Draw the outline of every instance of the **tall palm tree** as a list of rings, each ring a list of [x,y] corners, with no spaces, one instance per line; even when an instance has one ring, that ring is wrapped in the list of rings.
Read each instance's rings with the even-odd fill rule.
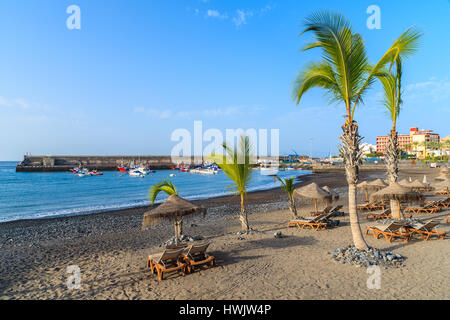
[[[349,23],[342,15],[325,11],[321,11],[311,15],[306,19],[303,33],[312,32],[315,38],[314,42],[305,46],[303,50],[318,48],[322,50],[322,61],[315,63],[309,63],[298,76],[295,83],[294,92],[296,103],[299,104],[302,97],[310,88],[317,87],[325,89],[329,96],[331,102],[340,102],[345,105],[346,115],[346,121],[342,127],[343,133],[340,137],[342,144],[347,183],[349,187],[349,211],[351,228],[354,244],[359,249],[364,249],[368,247],[362,235],[356,208],[356,184],[358,180],[358,167],[361,162],[362,156],[359,146],[362,139],[358,132],[358,125],[354,119],[354,113],[358,105],[363,102],[363,98],[368,88],[376,81],[376,77],[381,73],[386,66],[392,66],[396,61],[415,51],[415,40],[419,37],[418,33],[411,29],[404,32],[392,45],[375,65],[370,65],[366,52],[362,35],[353,32]]]
[[[392,121],[392,125],[385,154],[386,160],[387,176],[389,183],[395,183],[398,178],[398,163],[400,156],[400,152],[398,145],[398,134],[396,130],[397,121],[400,114],[401,106],[402,105],[401,92],[402,64],[399,58],[396,63],[397,65],[397,69],[396,73],[387,71],[378,75],[378,77],[383,87],[383,91],[384,95],[383,104],[386,108],[389,116]],[[397,215],[393,217],[401,221],[402,217],[396,200],[390,200],[391,211]]]
[[[245,201],[247,194],[246,188],[252,179],[253,169],[251,149],[251,144],[248,136],[242,135],[239,142],[238,146],[233,148],[225,142],[221,145],[225,151],[225,155],[212,155],[208,158],[217,164],[223,171],[227,177],[234,182],[227,188],[233,193],[240,196],[240,206],[241,204],[240,220],[243,231],[249,231],[250,229],[246,208]]]
[[[149,200],[153,205],[159,193],[162,192],[166,193],[168,196],[175,195],[179,195],[178,192],[177,188],[173,184],[170,179],[166,179],[168,180],[163,180],[159,183],[151,187],[149,193]],[[182,235],[183,229],[183,224],[182,217],[179,217],[178,220],[174,220],[176,234],[181,235]]]
[[[298,217],[296,208],[295,204],[294,193],[294,188],[295,190],[294,183],[295,177],[282,179],[280,177],[276,176],[277,179],[281,182],[281,186],[282,190],[284,190],[288,196],[289,200],[289,208],[294,218]]]

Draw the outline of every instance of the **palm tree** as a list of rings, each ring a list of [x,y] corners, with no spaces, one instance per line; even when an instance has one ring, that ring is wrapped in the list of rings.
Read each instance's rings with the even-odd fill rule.
[[[178,191],[169,178],[168,180],[164,180],[157,184],[151,187],[149,193],[149,200],[152,204],[153,205],[159,193],[162,192],[166,193],[168,196],[175,195],[179,195]],[[182,223],[183,225],[182,217],[179,217],[179,219],[174,221],[176,234],[181,235],[182,235],[183,229]]]
[[[241,204],[240,220],[243,231],[249,231],[250,229],[246,209],[245,201],[247,194],[246,188],[251,181],[252,180],[253,166],[251,162],[252,157],[250,140],[248,136],[241,135],[238,147],[231,148],[225,141],[222,146],[225,151],[226,155],[212,155],[208,158],[217,164],[224,172],[227,177],[234,182],[229,186],[229,190],[235,194],[240,196],[240,206]]]
[[[377,77],[388,64],[391,68],[395,62],[415,51],[415,40],[419,37],[418,33],[410,29],[404,32],[392,45],[386,52],[376,65],[371,66],[368,60],[362,35],[353,32],[349,23],[342,15],[324,11],[313,14],[306,19],[304,33],[311,32],[315,35],[315,41],[305,46],[303,50],[309,50],[315,48],[321,48],[323,60],[317,63],[309,63],[298,76],[296,80],[294,92],[296,103],[299,104],[302,97],[310,88],[317,87],[325,89],[329,96],[331,102],[340,102],[345,105],[346,115],[346,121],[342,127],[343,133],[340,137],[342,145],[347,182],[349,186],[349,211],[351,228],[354,244],[359,249],[364,249],[368,247],[362,235],[356,208],[356,184],[358,180],[358,167],[361,162],[362,156],[359,146],[362,139],[358,132],[358,125],[354,119],[354,113],[358,105],[363,102],[364,95],[369,87],[375,82]]]
[[[282,179],[277,176],[275,177],[281,182],[281,186],[282,190],[284,190],[288,196],[289,200],[289,208],[295,219],[298,217],[296,208],[295,204],[294,193],[294,183],[295,177]]]

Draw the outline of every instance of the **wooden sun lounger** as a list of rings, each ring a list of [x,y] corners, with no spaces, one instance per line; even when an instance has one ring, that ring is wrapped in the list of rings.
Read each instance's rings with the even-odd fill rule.
[[[385,204],[381,202],[376,202],[378,203],[370,203],[363,205],[361,205],[357,206],[357,209],[363,211],[370,211],[385,210]]]
[[[379,213],[370,212],[366,214],[366,217],[367,219],[376,221],[380,219],[392,218],[391,209],[385,209],[383,212]]]
[[[421,223],[411,225],[410,228],[411,231],[420,235],[424,241],[425,241],[429,240],[432,236],[436,236],[439,240],[444,240],[446,236],[446,232],[434,229],[436,226],[440,224],[438,221],[430,221],[424,224],[419,224]]]
[[[438,201],[435,202],[435,205],[440,207],[442,208],[446,208],[450,207],[450,197],[445,198],[447,199],[442,199]],[[434,202],[427,202],[426,205],[429,205],[433,203]]]
[[[429,213],[431,214],[436,213],[440,211],[440,206],[435,204],[438,203],[435,201],[423,207],[408,207],[404,208],[404,212],[409,213],[407,212],[416,213]]]
[[[163,252],[158,254],[148,256],[147,267],[151,269],[152,275],[156,271],[158,275],[158,280],[163,280],[164,273],[166,273],[179,270],[184,277],[186,269],[186,264],[182,262],[181,257],[182,259],[182,254],[184,249],[180,249],[176,250],[167,249]]]
[[[319,211],[317,215],[315,212],[311,212],[311,215],[314,216],[323,215],[327,215],[331,213],[333,214],[329,217],[333,216],[339,212],[339,210],[343,208],[343,205],[338,205],[334,207],[330,206],[326,207],[323,211]]]
[[[196,266],[205,265],[206,264],[213,268],[215,261],[215,257],[211,256],[206,253],[206,249],[209,247],[210,243],[189,246],[186,252],[182,254],[187,266],[188,272],[192,272]]]
[[[299,229],[303,229],[306,227],[310,227],[313,231],[324,230],[328,227],[326,222],[321,222],[321,221],[325,216],[324,214],[320,214],[320,215],[310,219],[296,219],[289,221],[288,226],[289,227],[293,226],[294,225],[298,227]]]
[[[405,226],[396,222],[389,223],[391,224],[373,226],[369,226],[366,231],[366,235],[372,232],[374,238],[378,239],[382,234],[385,238],[389,243],[396,238],[403,239],[404,242],[408,242],[411,238],[412,232],[407,230],[403,232],[400,229],[405,227]]]

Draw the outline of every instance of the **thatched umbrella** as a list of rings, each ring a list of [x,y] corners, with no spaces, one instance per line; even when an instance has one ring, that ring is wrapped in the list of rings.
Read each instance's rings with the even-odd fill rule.
[[[176,195],[171,195],[164,203],[160,205],[156,208],[150,211],[145,213],[143,218],[142,229],[144,229],[149,226],[153,227],[157,226],[160,222],[169,220],[174,222],[175,234],[175,243],[178,244],[178,239],[181,235],[181,223],[183,216],[186,216],[194,214],[206,214],[206,208],[199,206],[197,206],[186,200],[181,198]]]
[[[419,192],[424,190],[427,189],[427,185],[426,185],[418,180],[414,180],[416,181],[411,182],[408,187],[415,191]]]
[[[366,181],[362,181],[362,182],[357,184],[357,188],[365,192],[366,202],[368,202],[368,182]]]
[[[373,201],[396,200],[397,202],[398,211],[396,212],[397,216],[397,219],[401,219],[400,205],[400,201],[423,201],[423,196],[418,193],[413,191],[408,188],[404,187],[398,183],[395,182],[387,187],[378,191],[371,195],[370,199]]]
[[[324,190],[319,187],[316,183],[313,182],[305,186],[298,188],[295,189],[294,194],[298,196],[314,200],[315,208],[315,212],[317,215],[318,211],[318,207],[317,204],[318,200],[329,201],[331,201],[332,197],[331,194]]]
[[[433,187],[438,191],[445,191],[450,189],[450,181],[449,179],[445,179],[438,183],[433,184]]]
[[[333,190],[328,187],[329,186],[326,186],[322,187],[322,189],[328,192],[331,196],[331,201],[337,201],[339,198],[339,194]],[[326,200],[326,206],[328,206],[328,200]]]
[[[376,180],[369,182],[368,185],[369,189],[375,190],[379,190],[385,188],[387,185],[384,181],[380,179],[376,179]]]
[[[405,178],[403,179],[399,181],[398,180],[398,184],[400,184],[400,185],[405,187],[409,187],[410,182]]]

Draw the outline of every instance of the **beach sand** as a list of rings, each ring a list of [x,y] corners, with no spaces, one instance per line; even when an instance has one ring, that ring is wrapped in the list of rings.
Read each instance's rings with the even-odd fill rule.
[[[235,233],[241,229],[237,216],[239,210],[237,198],[225,197],[196,201],[209,208],[207,218],[195,218],[185,222],[184,233],[193,236],[200,236],[212,243],[208,252],[216,257],[216,267],[181,276],[177,273],[160,282],[145,268],[147,255],[162,251],[161,244],[173,235],[173,225],[165,225],[151,230],[141,231],[142,214],[149,208],[139,208],[84,216],[11,222],[0,224],[0,299],[316,299],[450,299],[450,247],[448,239],[423,241],[415,238],[408,243],[397,240],[392,243],[365,236],[370,246],[391,250],[406,257],[405,267],[381,269],[381,289],[368,289],[366,282],[370,276],[366,269],[333,261],[329,252],[352,243],[348,216],[339,217],[340,227],[316,232],[286,227],[291,215],[287,209],[287,198],[279,189],[249,193],[250,225],[260,233],[245,235],[241,241]],[[341,193],[339,203],[344,205],[343,211],[347,212],[346,185],[344,174],[303,175],[301,185],[315,180],[321,186],[328,185]],[[81,288],[69,290],[67,266],[78,265],[81,272]],[[430,182],[439,170],[417,169],[400,173],[400,178],[411,177],[421,180],[425,173]],[[434,215],[418,214],[414,216],[426,220],[433,218],[443,220],[450,214],[448,209]],[[384,172],[361,172],[361,179],[384,177]],[[360,216],[363,231],[375,222],[366,220],[362,212]],[[300,214],[305,216],[313,208],[309,205],[301,207]],[[450,224],[443,224],[439,230],[450,232]],[[276,238],[272,235],[280,230],[285,237]]]

